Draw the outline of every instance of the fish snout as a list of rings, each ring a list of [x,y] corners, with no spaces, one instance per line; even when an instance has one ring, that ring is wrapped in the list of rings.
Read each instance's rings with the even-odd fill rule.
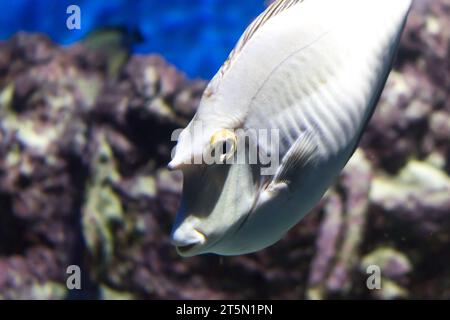
[[[173,232],[171,236],[171,243],[181,252],[186,252],[194,247],[198,245],[202,245],[206,243],[206,237],[203,233],[192,227],[187,224],[183,224],[176,228]]]

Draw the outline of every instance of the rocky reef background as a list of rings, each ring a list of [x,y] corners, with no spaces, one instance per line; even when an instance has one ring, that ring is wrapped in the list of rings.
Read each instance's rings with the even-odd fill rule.
[[[275,245],[259,253],[237,257],[203,256],[185,259],[179,257],[169,242],[169,233],[179,201],[182,179],[178,173],[170,173],[165,168],[174,144],[170,137],[174,130],[185,126],[194,113],[207,81],[190,80],[158,56],[132,56],[115,41],[117,35],[109,34],[103,43],[96,38],[65,48],[56,45],[43,35],[20,33],[0,44],[0,299],[52,299],[73,298],[134,299],[189,299],[246,298],[294,299],[355,298],[381,299],[426,298],[450,299],[450,0],[417,0],[411,14],[394,69],[389,79],[381,101],[358,150],[335,185],[327,194],[319,206]],[[82,291],[66,289],[67,266],[80,265],[82,276]],[[368,290],[367,285],[367,267],[380,266],[382,277],[381,290]]]

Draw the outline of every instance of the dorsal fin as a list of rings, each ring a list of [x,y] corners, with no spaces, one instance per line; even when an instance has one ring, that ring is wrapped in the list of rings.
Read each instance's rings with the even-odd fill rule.
[[[221,70],[222,75],[226,72],[229,67],[234,59],[241,51],[247,43],[262,26],[268,21],[280,13],[292,7],[298,3],[305,0],[276,0],[259,16],[254,20],[252,24],[248,27],[238,42],[236,46],[229,56],[227,60],[222,67]]]
[[[243,34],[235,47],[230,54],[228,58],[222,66],[215,78],[210,84],[205,92],[207,96],[213,95],[213,87],[217,86],[220,80],[229,69],[234,61],[245,46],[248,42],[263,25],[272,18],[276,16],[280,13],[290,8],[299,3],[305,0],[275,0],[266,10],[253,21]]]

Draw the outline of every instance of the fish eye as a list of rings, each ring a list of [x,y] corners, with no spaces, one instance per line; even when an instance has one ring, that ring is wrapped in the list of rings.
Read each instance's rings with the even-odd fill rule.
[[[232,154],[234,145],[233,146],[233,142],[229,140],[224,140],[226,141],[221,141],[217,142],[215,146],[213,146],[212,155],[215,156],[217,152],[219,156],[223,156],[225,155]]]
[[[236,151],[237,139],[235,133],[230,130],[223,129],[218,131],[211,137],[210,146],[212,149],[212,156],[214,157],[219,156],[220,161],[223,162],[229,159],[233,156]]]
[[[228,141],[223,141],[219,143],[219,150],[221,153],[221,155],[228,154],[231,152],[232,152],[234,146],[232,141],[226,140]]]

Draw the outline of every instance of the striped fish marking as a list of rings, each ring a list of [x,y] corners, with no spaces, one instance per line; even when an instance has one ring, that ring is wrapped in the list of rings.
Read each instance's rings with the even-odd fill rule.
[[[241,37],[237,44],[230,54],[228,58],[223,65],[219,72],[220,72],[222,78],[226,72],[231,66],[234,61],[245,46],[247,44],[260,28],[261,28],[272,18],[276,16],[282,12],[291,8],[299,3],[303,2],[305,0],[277,0],[270,5],[261,15],[257,17],[253,23],[249,26]]]
[[[336,178],[351,156],[374,109],[389,72],[412,0],[312,0],[308,1],[278,1],[268,8],[248,29],[227,63],[211,82],[214,95],[204,96],[194,119],[183,132],[169,168],[182,170],[184,175],[183,199],[172,234],[172,241],[180,255],[187,257],[207,253],[235,255],[258,251],[275,243],[313,208]],[[236,138],[244,136],[247,131],[251,132],[257,153],[263,155],[261,163],[255,165],[249,161],[226,164],[220,162],[199,166],[188,163],[192,158],[203,154],[221,143],[231,143],[231,150],[253,151],[248,142]],[[203,135],[195,135],[197,122],[202,123]],[[270,154],[270,172],[266,170],[265,154]],[[219,154],[226,157],[233,156],[226,150]],[[271,136],[268,141],[259,131]]]

